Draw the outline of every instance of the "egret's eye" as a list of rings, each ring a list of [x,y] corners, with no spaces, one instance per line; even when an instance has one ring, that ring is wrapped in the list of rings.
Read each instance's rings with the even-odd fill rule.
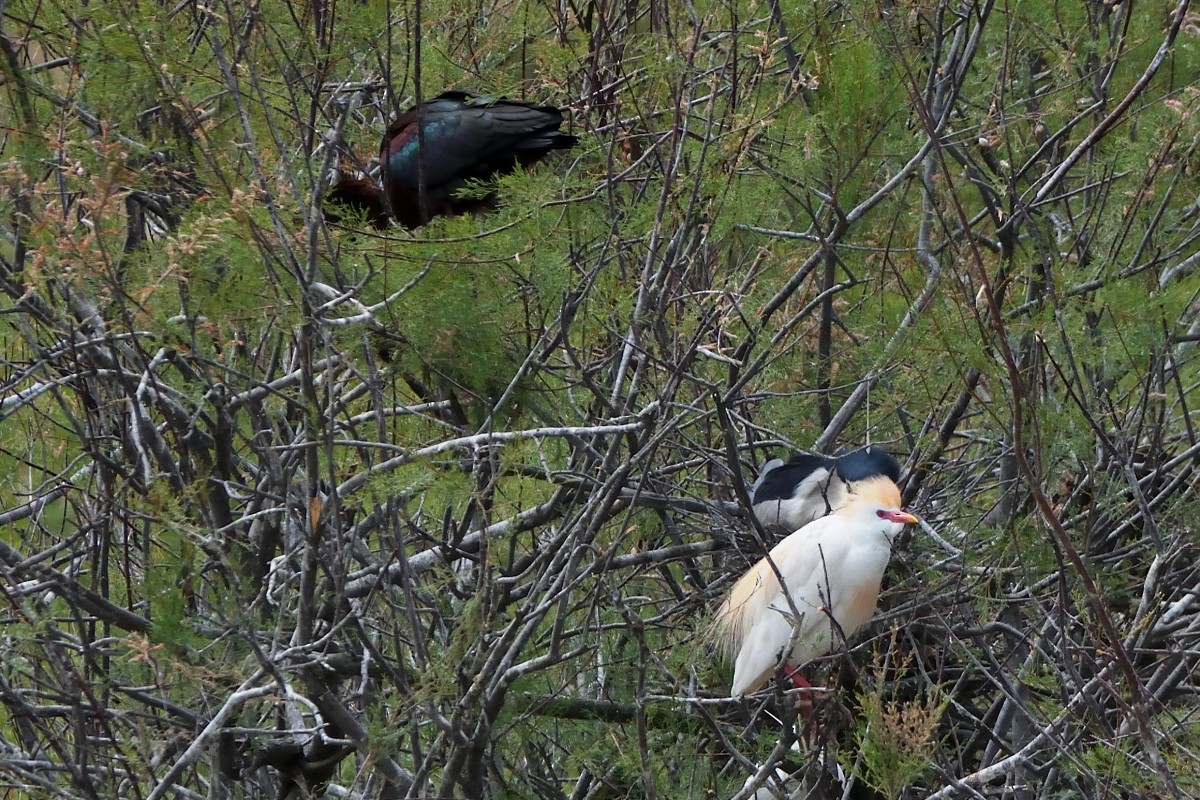
[[[882,519],[887,519],[888,515],[886,511],[881,509],[876,511],[877,516]]]

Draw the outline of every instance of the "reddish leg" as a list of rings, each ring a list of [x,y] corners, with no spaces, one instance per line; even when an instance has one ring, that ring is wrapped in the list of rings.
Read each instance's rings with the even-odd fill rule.
[[[792,680],[793,684],[798,688],[805,689],[813,689],[812,685],[805,677],[800,669],[786,664],[783,669],[785,675]]]
[[[800,669],[786,664],[783,668],[784,673],[792,682],[795,687],[802,690],[799,694],[796,705],[802,716],[807,720],[811,720],[813,713],[812,695],[813,691],[812,685],[803,674]]]

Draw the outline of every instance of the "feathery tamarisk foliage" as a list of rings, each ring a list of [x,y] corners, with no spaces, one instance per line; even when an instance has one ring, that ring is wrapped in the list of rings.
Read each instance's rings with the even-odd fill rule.
[[[880,787],[902,798],[1197,795],[1195,674],[1200,634],[1195,518],[1199,342],[1196,13],[1187,4],[926,2],[911,3],[587,2],[152,4],[10,0],[0,5],[0,543],[5,609],[0,647],[0,782],[30,797],[302,796],[745,797],[783,770],[838,798],[834,759],[862,793]],[[764,460],[796,450],[829,453],[872,442],[902,461],[904,502],[930,526],[898,540],[873,623],[810,674],[828,688],[807,731],[774,688],[741,705],[727,699],[730,674],[702,635],[723,591],[775,543],[749,516],[746,486]],[[390,118],[451,85],[562,107],[580,143],[551,168],[501,178],[495,211],[379,233],[327,226],[319,212],[343,148],[372,152]],[[904,747],[904,730],[928,763],[887,773],[857,748]],[[802,760],[789,747],[797,732],[812,744]]]

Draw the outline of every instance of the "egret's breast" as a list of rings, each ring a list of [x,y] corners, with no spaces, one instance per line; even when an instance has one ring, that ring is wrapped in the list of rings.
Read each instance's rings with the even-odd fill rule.
[[[881,580],[874,580],[860,585],[854,588],[847,600],[843,617],[838,620],[846,636],[850,637],[874,617],[881,585]]]

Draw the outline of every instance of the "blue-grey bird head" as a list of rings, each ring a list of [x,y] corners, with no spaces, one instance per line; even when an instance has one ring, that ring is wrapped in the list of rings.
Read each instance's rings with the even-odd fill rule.
[[[888,453],[879,446],[871,445],[864,448],[843,454],[836,458],[836,472],[846,482],[854,482],[877,476],[887,477],[894,482],[899,482],[901,470],[900,464]]]

